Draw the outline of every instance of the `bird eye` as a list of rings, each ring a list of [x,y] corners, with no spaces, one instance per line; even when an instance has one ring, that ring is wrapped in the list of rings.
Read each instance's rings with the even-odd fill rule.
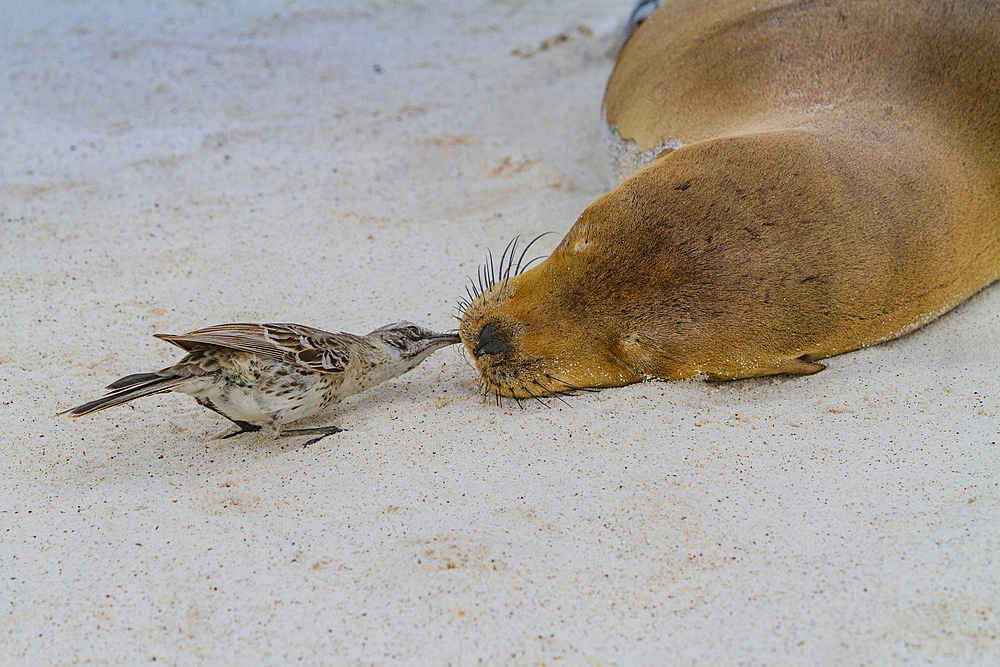
[[[415,326],[408,326],[406,329],[406,333],[412,337],[417,338],[420,334],[420,329]]]

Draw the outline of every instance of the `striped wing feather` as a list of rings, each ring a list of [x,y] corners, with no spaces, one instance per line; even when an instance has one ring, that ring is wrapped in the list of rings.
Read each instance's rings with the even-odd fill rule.
[[[154,334],[159,338],[190,352],[198,349],[211,348],[229,349],[254,354],[303,367],[315,372],[336,373],[343,372],[350,362],[351,348],[360,341],[361,337],[346,333],[335,334],[303,325],[283,323],[251,324],[246,322],[212,326],[182,335]]]

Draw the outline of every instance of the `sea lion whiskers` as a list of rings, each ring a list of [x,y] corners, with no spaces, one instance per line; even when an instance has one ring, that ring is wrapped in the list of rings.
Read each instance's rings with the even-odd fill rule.
[[[494,393],[495,402],[497,406],[498,407],[502,407],[502,396],[499,390],[496,390],[492,393]]]
[[[569,392],[558,390],[553,390],[545,386],[537,379],[532,379],[533,384],[537,385],[550,396],[560,401],[568,407],[572,408],[572,405],[561,396],[565,395],[569,396],[574,395]]]
[[[496,277],[495,283],[501,280],[506,280],[506,278],[509,273],[509,266],[512,262],[515,249],[520,235],[515,235],[508,243],[504,250],[499,263],[499,273]],[[508,261],[508,252],[510,256]],[[505,263],[508,265],[505,269]]]
[[[514,259],[518,246],[520,235],[516,235],[506,244],[497,269],[493,262],[492,252],[488,248],[487,257],[483,264],[477,268],[477,279],[467,276],[470,284],[465,286],[468,299],[460,296],[457,301],[459,314],[458,319],[461,320],[468,308],[485,293],[494,287],[498,283],[502,283],[501,288],[505,288],[511,277],[515,277],[528,268],[535,262],[545,257],[535,258],[521,268],[525,254],[534,242],[546,235],[554,232],[546,232],[537,236],[525,246],[515,266]]]
[[[508,260],[507,266],[504,272],[503,279],[505,284],[509,279],[514,263],[514,255],[517,249],[517,244],[520,238],[517,234],[512,241],[511,251]]]
[[[522,262],[527,252],[537,241],[545,236],[555,233],[555,232],[551,230],[538,235],[526,245],[519,258],[513,275],[516,276],[524,272],[537,258],[530,261],[523,269],[521,268]]]
[[[535,262],[546,257],[544,255],[534,258],[525,265],[524,258],[529,250],[537,241],[546,236],[555,233],[554,231],[547,231],[538,235],[525,245],[515,265],[513,260],[520,240],[520,235],[516,235],[507,243],[498,264],[494,259],[491,249],[487,248],[487,257],[477,271],[478,285],[478,291],[476,291],[476,282],[469,278],[476,296],[470,295],[473,300],[493,287],[499,282],[505,282],[527,270]]]
[[[516,235],[509,241],[505,247],[498,264],[494,265],[492,253],[488,248],[489,269],[489,288],[502,280],[506,280],[509,277],[514,254],[516,251],[518,241],[520,236]]]
[[[451,316],[461,322],[462,317],[472,302],[460,296],[456,301],[456,305],[451,308],[455,314]]]
[[[471,276],[466,276],[471,285],[471,290],[469,285],[465,285],[466,292],[469,297],[469,303],[473,302],[479,295],[476,291],[474,282]]]
[[[475,364],[469,360],[469,359],[466,355],[466,351],[464,346],[460,346],[459,351],[461,355],[463,360],[471,367],[475,370]],[[480,387],[485,389],[485,383],[481,377],[477,375],[477,380],[479,381]]]
[[[572,396],[575,392],[582,391],[592,393],[596,393],[600,391],[600,389],[591,387],[582,387],[574,385],[561,379],[546,373],[544,376],[548,379],[552,380],[566,387],[566,390],[556,390],[556,392]]]
[[[543,401],[536,395],[528,389],[526,385],[522,382],[519,382],[521,388],[532,398],[544,407],[547,408],[551,407]],[[518,400],[516,396],[514,396],[515,400]]]
[[[493,398],[498,406],[500,406],[500,395],[498,391],[489,389],[490,388],[481,376],[477,372],[477,379],[479,386],[479,391],[482,393],[484,401],[489,399],[491,394],[494,394]],[[464,347],[460,347],[460,353],[464,361],[471,367],[476,370],[475,364],[471,362],[466,355],[466,351]]]
[[[521,404],[521,400],[515,397],[514,399],[519,409],[523,411],[525,409],[522,403]],[[502,401],[502,396],[501,399]]]

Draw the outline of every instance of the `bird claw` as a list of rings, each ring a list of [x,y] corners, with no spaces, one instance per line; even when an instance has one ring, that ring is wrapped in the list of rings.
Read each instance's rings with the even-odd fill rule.
[[[279,437],[292,437],[302,435],[318,435],[318,437],[313,438],[304,443],[304,448],[328,436],[341,432],[345,430],[336,426],[331,426],[307,428],[291,429],[284,430],[279,433]]]
[[[232,420],[240,429],[240,430],[224,435],[218,437],[218,439],[228,439],[242,434],[260,431],[262,427],[258,425],[251,424],[247,422]]]

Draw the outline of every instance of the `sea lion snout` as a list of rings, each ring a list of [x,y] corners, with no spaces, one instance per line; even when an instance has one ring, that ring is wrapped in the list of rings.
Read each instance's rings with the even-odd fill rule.
[[[479,332],[477,341],[473,349],[473,354],[477,359],[485,355],[506,355],[513,352],[513,347],[498,323],[494,321],[489,321],[483,326]]]
[[[460,330],[465,346],[472,354],[477,368],[488,392],[494,394],[521,397],[530,397],[532,390],[523,388],[526,381],[529,385],[536,381],[534,377],[538,370],[521,346],[524,342],[517,323],[508,321],[506,317],[498,317],[489,312],[485,317],[470,323],[470,317],[465,318]],[[536,389],[535,393],[549,393]]]

